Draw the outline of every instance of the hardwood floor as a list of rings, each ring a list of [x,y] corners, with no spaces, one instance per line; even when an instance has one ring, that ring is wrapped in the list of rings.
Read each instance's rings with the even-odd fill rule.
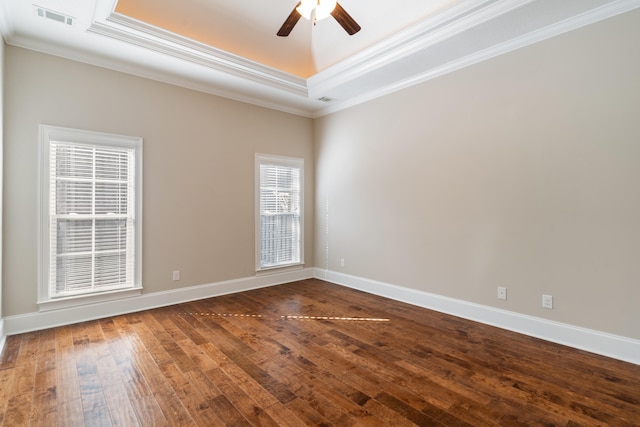
[[[217,426],[365,426],[602,425],[625,426],[640,425],[640,367],[374,296],[316,280],[300,282],[9,337],[0,364],[0,418],[5,426],[39,425],[46,426]]]

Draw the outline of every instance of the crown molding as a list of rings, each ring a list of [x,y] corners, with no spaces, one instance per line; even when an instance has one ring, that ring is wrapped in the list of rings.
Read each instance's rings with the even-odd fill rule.
[[[247,59],[142,22],[123,15],[113,11],[104,21],[97,20],[92,23],[87,32],[108,37],[170,56],[174,58],[187,61],[213,69],[257,83],[262,84],[300,96],[307,97],[308,93],[305,79],[293,75],[258,63]]]
[[[342,101],[331,104],[315,112],[313,117],[316,118],[331,114],[410,87],[461,69],[536,43],[627,12],[640,7],[640,0],[617,0],[572,17],[493,46],[456,59],[405,79],[399,80],[387,85],[382,85],[375,89]],[[357,67],[367,67],[368,62],[374,62],[377,49],[371,49],[371,58],[358,58],[351,70],[340,70],[340,73],[357,75]],[[377,66],[389,65],[398,60],[379,52],[380,59]],[[325,78],[326,90],[330,88],[331,78]],[[394,44],[402,45],[403,41],[394,41]],[[414,49],[410,54],[416,54],[420,49]],[[313,87],[310,91],[313,95],[317,88]],[[431,45],[424,40],[423,47]],[[338,66],[349,66],[345,63]],[[389,51],[393,56],[393,48]],[[430,38],[427,33],[425,39]],[[521,3],[532,3],[529,1]],[[511,2],[516,7],[515,2]]]
[[[372,46],[360,53],[324,71],[318,73],[308,79],[309,92],[311,96],[318,96],[348,82],[379,69],[416,54],[428,48],[515,9],[536,0],[486,0],[479,3],[473,0],[467,0],[460,2],[448,9],[407,29],[388,39]]]

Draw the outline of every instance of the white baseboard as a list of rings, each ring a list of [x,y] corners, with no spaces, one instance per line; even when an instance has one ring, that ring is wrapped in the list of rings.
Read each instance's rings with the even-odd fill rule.
[[[4,328],[4,319],[0,318],[0,355],[1,355],[4,349],[4,346],[6,342],[6,334]]]
[[[314,277],[330,282],[384,297],[493,326],[575,348],[640,365],[640,340],[615,335],[562,323],[517,313],[412,289],[317,268]]]
[[[46,311],[37,312],[5,317],[4,319],[5,333],[1,336],[23,333],[92,320],[171,305],[191,301],[234,293],[306,279],[313,277],[314,269],[310,268],[270,274],[264,274],[257,276],[238,279],[147,294],[129,298]]]

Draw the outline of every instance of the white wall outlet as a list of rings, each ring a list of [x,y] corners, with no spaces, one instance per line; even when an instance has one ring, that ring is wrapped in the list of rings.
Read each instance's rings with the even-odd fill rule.
[[[552,295],[548,295],[544,294],[543,296],[542,294],[542,306],[543,308],[552,309],[553,307],[553,299]]]
[[[507,289],[504,287],[498,287],[497,290],[497,298],[502,300],[506,300],[507,298]]]
[[[341,258],[340,262],[340,266],[343,267],[345,266],[345,262],[344,258]]]
[[[173,281],[179,281],[180,279],[180,271],[178,270],[174,271],[173,272]]]

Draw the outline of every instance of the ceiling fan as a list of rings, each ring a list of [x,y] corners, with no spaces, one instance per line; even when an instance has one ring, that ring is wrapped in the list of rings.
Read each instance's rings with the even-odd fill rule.
[[[349,35],[357,33],[361,28],[357,22],[338,4],[336,0],[301,0],[296,6],[287,18],[276,35],[283,37],[288,36],[302,15],[309,20],[317,21],[325,18],[331,15],[338,22]]]

